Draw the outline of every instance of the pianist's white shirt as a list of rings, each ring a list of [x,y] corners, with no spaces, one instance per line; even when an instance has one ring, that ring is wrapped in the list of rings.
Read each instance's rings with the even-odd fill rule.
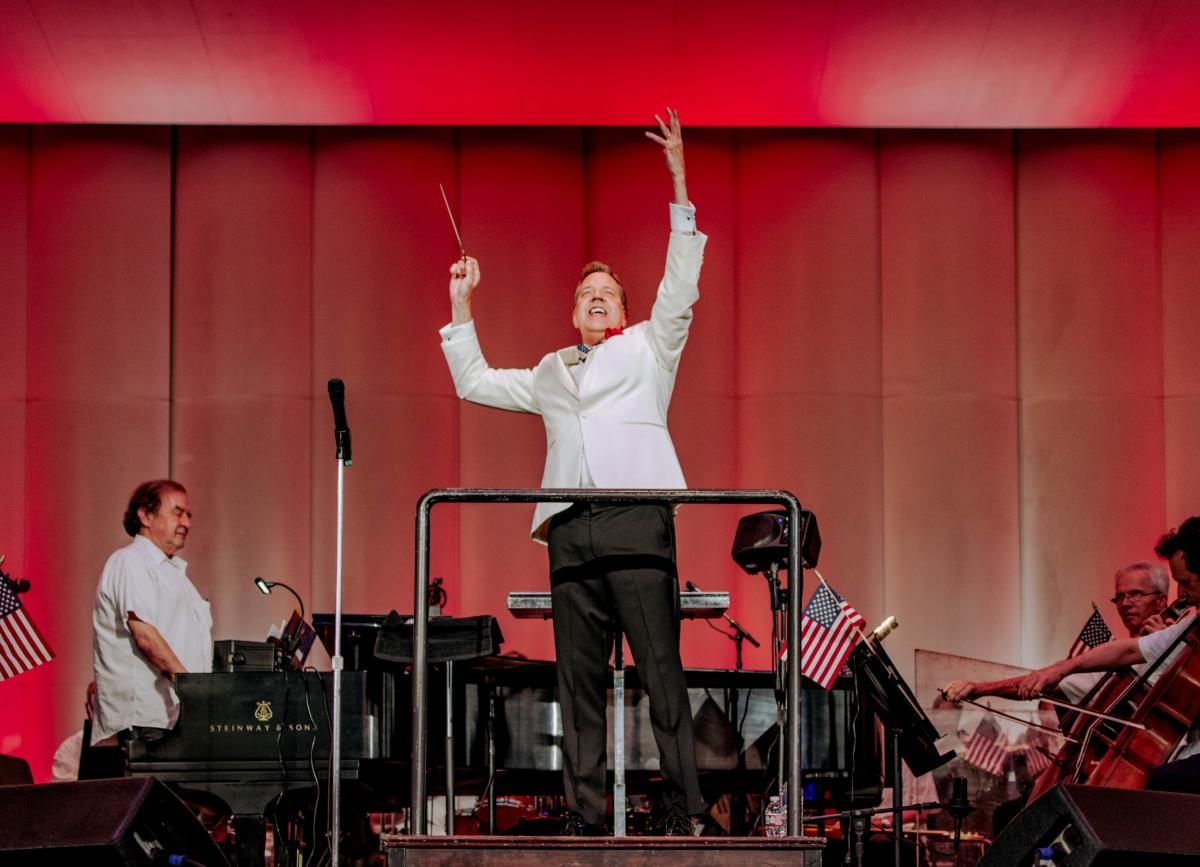
[[[168,679],[156,670],[137,649],[127,620],[130,610],[141,620],[155,627],[189,673],[212,671],[212,618],[209,603],[200,595],[187,576],[187,562],[178,556],[170,558],[145,536],[139,535],[129,545],[114,552],[106,563],[97,591],[93,616],[93,662],[96,696],[91,740],[94,744],[133,726],[171,728],[178,718],[178,700]]]

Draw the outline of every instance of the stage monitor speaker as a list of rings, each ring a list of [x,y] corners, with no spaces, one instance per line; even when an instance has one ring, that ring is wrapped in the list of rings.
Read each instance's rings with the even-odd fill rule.
[[[1034,856],[1038,849],[1052,849],[1055,867],[1160,867],[1200,866],[1200,796],[1077,785],[1061,785],[1048,792],[1015,817],[996,838],[979,867],[1014,867],[1039,863]]]
[[[54,867],[58,865],[88,865],[92,867],[117,867],[179,863],[201,864],[207,867],[228,867],[228,862],[191,811],[171,790],[154,778],[145,777],[0,787],[0,867]],[[189,860],[171,861],[170,855]]]

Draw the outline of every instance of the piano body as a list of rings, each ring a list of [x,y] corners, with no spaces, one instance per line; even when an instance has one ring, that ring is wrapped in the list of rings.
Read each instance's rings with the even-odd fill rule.
[[[130,773],[135,776],[153,776],[182,790],[200,790],[220,799],[233,815],[239,865],[262,863],[265,828],[264,816],[273,800],[289,792],[327,785],[330,746],[330,673],[241,671],[204,674],[179,674],[175,687],[181,703],[179,720],[175,728],[156,741],[132,740],[126,746]],[[393,691],[385,679],[365,670],[343,673],[343,721],[341,778],[349,781],[360,777],[363,763],[390,755],[396,739],[387,722],[396,718]]]

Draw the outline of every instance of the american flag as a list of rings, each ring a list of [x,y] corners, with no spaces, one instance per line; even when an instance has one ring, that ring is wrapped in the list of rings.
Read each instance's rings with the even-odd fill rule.
[[[8,577],[0,573],[0,681],[13,677],[52,659],[54,654],[31,619],[27,617],[17,593],[16,586]]]
[[[963,761],[994,775],[1000,775],[1004,770],[1008,760],[1007,737],[995,722],[995,718],[989,714],[983,717],[971,738]]]
[[[1095,605],[1093,612],[1086,622],[1069,650],[1068,658],[1073,657],[1089,649],[1112,640],[1113,636],[1109,628]]]
[[[854,647],[859,631],[865,624],[865,619],[838,595],[829,585],[822,581],[818,585],[803,612],[801,639],[801,672],[826,689],[830,689]]]
[[[1051,763],[1052,747],[1053,743],[1049,735],[1037,729],[1030,729],[1021,740],[1013,748],[1013,752],[1022,754],[1025,759],[1027,776],[1031,778],[1040,775]]]

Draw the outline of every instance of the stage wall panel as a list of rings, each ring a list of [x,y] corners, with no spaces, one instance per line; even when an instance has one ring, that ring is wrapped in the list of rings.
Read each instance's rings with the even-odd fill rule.
[[[333,611],[336,595],[336,454],[327,384],[332,377],[345,381],[347,418],[352,430],[354,465],[345,470],[344,610],[363,613],[411,610],[415,505],[419,497],[431,488],[458,484],[458,409],[435,331],[448,320],[447,270],[456,253],[437,183],[443,183],[452,203],[458,198],[456,135],[449,129],[422,130],[320,130],[316,137],[313,245],[313,351],[311,375],[312,413],[310,456],[313,498],[312,545],[316,610]],[[437,530],[432,537],[431,574],[445,577],[453,591],[450,612],[474,612],[473,604],[459,592],[458,517],[452,506],[436,510]]]
[[[3,569],[15,579],[24,578],[27,567],[26,546],[26,465],[25,458],[27,422],[26,373],[28,350],[26,332],[29,196],[30,128],[23,126],[0,128],[0,321],[4,322],[0,340],[0,413],[4,434],[0,438],[0,488],[5,504],[0,509],[0,553],[7,558]],[[25,752],[30,748],[25,738],[39,727],[50,702],[37,702],[26,683],[35,679],[32,673],[0,684],[0,699],[7,705],[10,722],[0,730],[0,753]],[[50,606],[52,597],[44,586],[38,594],[24,597],[30,616],[38,623],[42,622],[42,609]],[[42,672],[39,681],[48,677]]]
[[[882,525],[879,198],[877,134],[871,132],[819,133],[744,131],[738,137],[736,236],[739,428],[741,448],[735,478],[745,487],[786,488],[818,515],[825,546],[818,567],[832,586],[871,617],[884,605]],[[805,599],[811,594],[812,575],[806,577]]]
[[[1165,456],[1167,523],[1174,527],[1200,506],[1200,453],[1196,448],[1196,431],[1200,429],[1200,367],[1195,358],[1197,306],[1200,295],[1200,133],[1192,130],[1161,132],[1158,183],[1161,230],[1160,262],[1162,287]]]
[[[1020,660],[1019,622],[1017,462],[1015,269],[1012,135],[1005,132],[969,133],[949,139],[929,132],[887,132],[881,133],[881,201],[884,562],[886,613],[897,616],[901,627],[890,641],[894,658],[909,660],[915,648],[928,646],[930,638],[965,647],[981,659]],[[997,626],[980,630],[981,611]]]
[[[1020,414],[1023,663],[1032,663],[1066,651],[1089,613],[1088,601],[1110,597],[1113,572],[1124,563],[1150,556],[1154,540],[1166,525],[1162,402],[1163,370],[1162,300],[1158,277],[1158,224],[1155,138],[1151,132],[1030,132],[1018,136],[1017,199],[1017,263]],[[1104,612],[1119,627],[1111,606]]]
[[[574,285],[585,257],[585,169],[582,131],[543,129],[528,137],[523,132],[470,129],[460,132],[459,175],[462,231],[468,254],[479,258],[482,279],[472,301],[480,342],[488,362],[497,367],[533,367],[544,353],[578,341],[570,319]],[[460,610],[502,612],[507,590],[547,590],[545,549],[529,540],[533,506],[504,504],[463,507],[461,517]],[[537,416],[508,413],[464,403],[460,405],[459,484],[472,487],[526,487],[540,483],[546,445],[544,424]],[[550,625],[537,621],[515,621],[501,614],[508,647],[536,655],[552,645]],[[456,253],[450,247],[443,259],[441,278],[432,290],[446,298],[442,322],[449,321],[448,268]],[[454,387],[440,357],[430,374],[451,394]],[[443,215],[435,211],[436,223],[448,249],[451,236]]]
[[[268,602],[251,584],[256,575],[290,584],[306,600],[311,599],[309,416],[312,347],[311,263],[311,133],[307,130],[269,129],[250,139],[227,127],[180,130],[177,150],[173,314],[172,473],[188,487],[195,516],[194,535],[184,554],[196,562],[194,583],[212,600],[215,637],[264,640],[270,623],[284,619],[296,604],[289,593],[277,591]]]
[[[0,317],[4,324],[4,333],[0,337],[0,418],[4,419],[6,435],[0,438],[0,490],[5,492],[6,507],[0,511],[0,552],[9,558],[6,570],[18,577],[25,564],[24,548],[25,508],[22,493],[25,487],[24,449],[25,443],[27,340],[26,332],[29,195],[29,127],[0,128]]]
[[[54,746],[82,724],[81,708],[90,673],[91,603],[103,564],[112,550],[129,542],[120,525],[128,495],[139,482],[168,474],[170,390],[170,246],[171,130],[163,128],[54,128],[35,129],[31,151],[27,334],[27,399],[25,467],[26,543],[24,573],[39,593],[29,603],[38,605],[39,623],[59,654],[46,676],[53,684],[57,700],[39,706],[39,725],[28,730],[28,757],[39,779],[46,779]]]

